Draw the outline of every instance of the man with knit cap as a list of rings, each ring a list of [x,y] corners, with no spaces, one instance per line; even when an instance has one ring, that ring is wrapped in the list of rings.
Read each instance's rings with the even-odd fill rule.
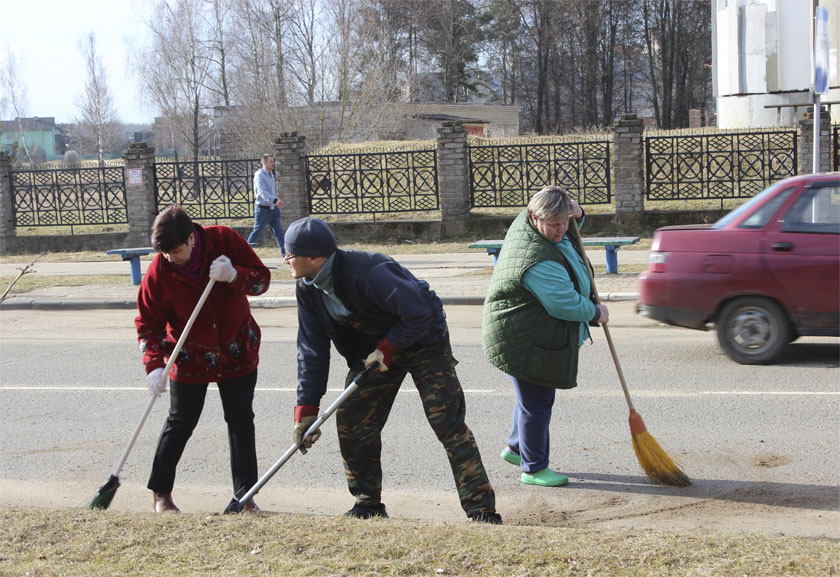
[[[378,361],[380,367],[335,411],[339,442],[349,488],[357,502],[345,515],[359,518],[388,517],[382,501],[381,434],[403,379],[410,373],[419,392],[429,423],[447,452],[462,507],[471,520],[499,524],[502,518],[495,512],[495,497],[473,436],[465,421],[465,398],[456,373],[442,302],[427,284],[385,254],[338,249],[331,229],[320,219],[309,217],[293,222],[285,233],[285,260],[297,281],[298,325],[298,385],[295,411],[294,440],[304,454],[320,436],[320,432],[304,437],[306,431],[317,418],[319,404],[327,388],[331,342],[346,360],[349,368],[345,387],[366,367]]]

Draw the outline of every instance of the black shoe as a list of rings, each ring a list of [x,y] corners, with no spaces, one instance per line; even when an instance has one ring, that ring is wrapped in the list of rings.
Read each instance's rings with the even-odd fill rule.
[[[379,517],[388,518],[385,506],[383,503],[372,505],[361,504],[357,503],[354,507],[345,513],[345,516],[358,518],[361,519],[369,519],[375,517]]]
[[[501,516],[497,513],[493,512],[478,512],[467,515],[472,521],[490,524],[502,525],[502,520]]]

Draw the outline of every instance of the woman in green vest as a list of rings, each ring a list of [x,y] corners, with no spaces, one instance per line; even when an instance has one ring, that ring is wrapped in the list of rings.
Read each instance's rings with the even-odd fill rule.
[[[549,427],[556,390],[576,387],[579,348],[589,336],[588,322],[607,323],[609,316],[607,306],[594,303],[587,262],[566,234],[571,216],[582,226],[584,217],[581,207],[561,187],[547,186],[533,196],[526,209],[514,221],[508,230],[490,284],[484,306],[483,321],[483,342],[485,355],[492,364],[507,374],[513,383],[516,396],[508,445],[501,454],[504,460],[521,468],[521,482],[541,486],[562,486],[569,479],[549,468]]]

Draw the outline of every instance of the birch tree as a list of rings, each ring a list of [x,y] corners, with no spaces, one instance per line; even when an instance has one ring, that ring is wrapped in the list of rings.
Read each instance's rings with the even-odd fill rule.
[[[121,137],[114,104],[107,83],[107,75],[96,46],[95,34],[90,33],[79,41],[79,49],[83,57],[87,77],[84,90],[77,100],[81,118],[77,120],[76,134],[78,141],[78,151],[85,152],[92,149],[97,153],[99,166],[104,166],[104,152],[110,150],[121,141]]]
[[[26,116],[27,98],[27,90],[20,77],[18,60],[15,54],[11,49],[7,49],[6,59],[0,72],[0,104],[5,112],[15,119],[18,129],[20,143],[28,163],[33,166],[33,159],[25,137],[24,120]],[[15,156],[20,153],[16,152]]]

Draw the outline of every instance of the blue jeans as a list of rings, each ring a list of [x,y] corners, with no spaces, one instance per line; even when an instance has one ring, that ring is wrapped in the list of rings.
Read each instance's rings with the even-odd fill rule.
[[[509,376],[514,386],[517,400],[514,407],[510,435],[508,439],[508,445],[515,452],[519,453],[521,457],[521,471],[528,473],[534,473],[549,467],[549,451],[550,447],[549,428],[555,397],[555,389],[537,386]]]
[[[266,226],[270,229],[274,235],[278,246],[285,257],[284,240],[284,230],[282,224],[282,216],[279,208],[272,208],[255,205],[255,221],[254,228],[247,240],[248,244],[254,247]]]

